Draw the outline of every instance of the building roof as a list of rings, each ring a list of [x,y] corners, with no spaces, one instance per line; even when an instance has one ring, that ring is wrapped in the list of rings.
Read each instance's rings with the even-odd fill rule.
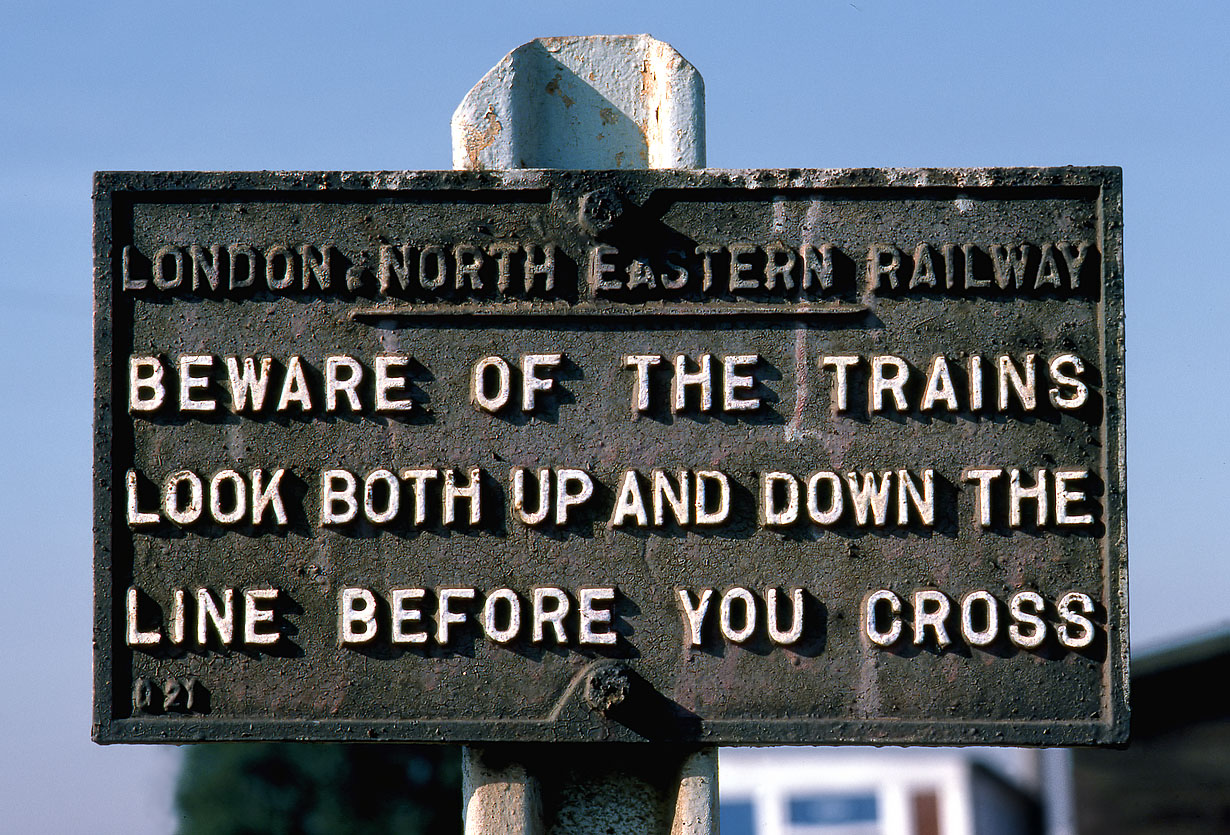
[[[1213,684],[1224,679],[1226,671],[1230,669],[1230,623],[1213,631],[1137,655],[1132,660],[1131,675],[1132,735],[1134,740],[1156,736],[1183,726],[1230,717],[1230,700],[1226,699],[1223,690]]]

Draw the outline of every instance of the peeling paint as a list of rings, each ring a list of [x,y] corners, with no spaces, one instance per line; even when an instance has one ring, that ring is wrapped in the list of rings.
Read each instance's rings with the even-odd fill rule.
[[[484,115],[485,125],[482,130],[468,127],[465,132],[466,137],[465,144],[468,164],[467,169],[476,170],[482,167],[479,160],[480,153],[493,144],[503,131],[503,127],[493,108],[489,108]]]

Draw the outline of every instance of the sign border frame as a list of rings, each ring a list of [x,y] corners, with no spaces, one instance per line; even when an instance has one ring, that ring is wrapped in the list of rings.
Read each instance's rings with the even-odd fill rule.
[[[549,732],[550,720],[221,719],[190,716],[114,717],[116,648],[123,641],[115,626],[123,623],[123,601],[116,598],[115,522],[123,519],[122,483],[112,457],[116,378],[114,358],[119,257],[115,249],[117,206],[145,194],[172,196],[178,192],[276,192],[309,195],[372,191],[541,189],[577,173],[617,181],[630,173],[653,189],[940,189],[945,190],[1075,188],[1096,189],[1102,280],[1099,304],[1105,440],[1102,452],[1106,528],[1103,540],[1107,643],[1101,718],[1075,721],[1015,720],[776,719],[703,720],[700,732],[660,741],[713,745],[816,744],[911,745],[1126,745],[1129,732],[1129,646],[1127,596],[1126,423],[1122,169],[1110,166],[1040,168],[779,169],[576,172],[553,170],[488,171],[232,172],[97,172],[93,184],[94,349],[93,470],[94,575],[93,738],[98,743],[182,743],[216,741],[401,741],[467,743],[525,742],[518,730],[533,725],[549,728],[539,738],[571,742],[592,740]],[[760,730],[753,742],[739,729],[753,726]]]

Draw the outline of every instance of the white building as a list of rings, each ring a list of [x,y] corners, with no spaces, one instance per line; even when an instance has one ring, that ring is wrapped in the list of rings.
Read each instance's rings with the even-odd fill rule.
[[[1073,835],[1069,752],[1060,749],[922,748],[724,748],[720,754],[721,835],[1053,835]]]

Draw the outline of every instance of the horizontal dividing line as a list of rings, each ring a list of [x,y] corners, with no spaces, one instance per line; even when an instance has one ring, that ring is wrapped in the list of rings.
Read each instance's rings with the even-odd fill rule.
[[[867,313],[869,306],[859,303],[803,304],[789,306],[773,304],[737,303],[710,306],[671,304],[620,307],[612,305],[553,303],[510,303],[506,304],[425,304],[381,305],[352,309],[347,316],[353,320],[404,319],[408,320],[429,319],[549,318],[576,319],[680,317],[719,318],[746,317],[751,318],[806,318]]]

